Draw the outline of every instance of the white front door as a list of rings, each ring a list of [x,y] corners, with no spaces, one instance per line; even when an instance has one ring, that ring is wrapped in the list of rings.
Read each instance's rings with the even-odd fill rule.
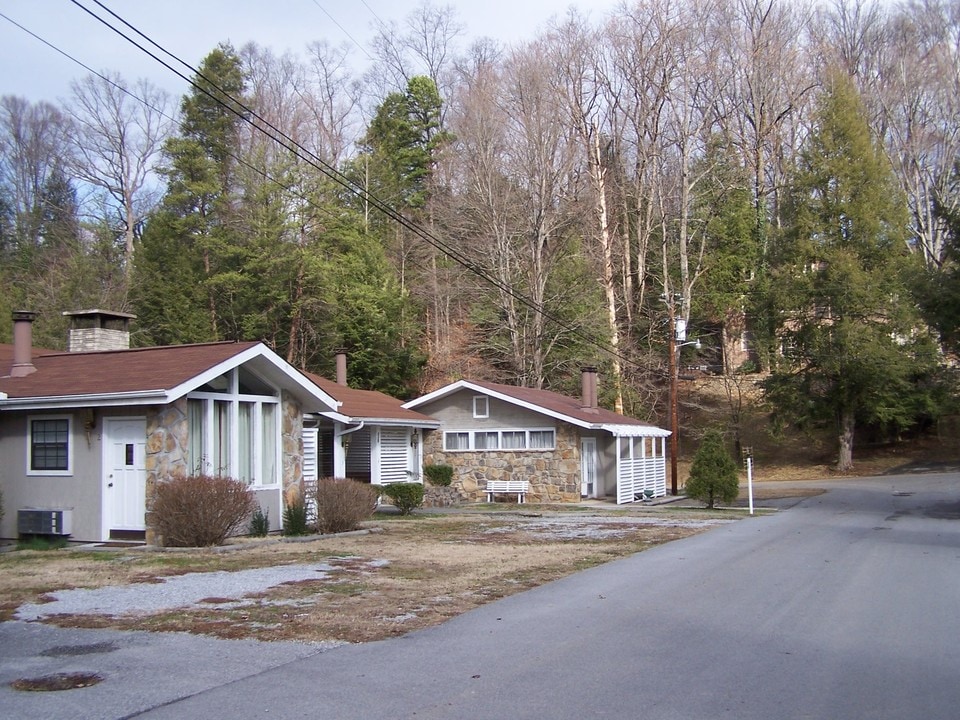
[[[584,497],[596,497],[597,485],[597,444],[595,438],[581,438],[581,495]]]
[[[145,495],[146,473],[145,467],[146,421],[141,418],[104,418],[104,436],[103,539],[107,541],[111,530],[128,530],[145,531]]]

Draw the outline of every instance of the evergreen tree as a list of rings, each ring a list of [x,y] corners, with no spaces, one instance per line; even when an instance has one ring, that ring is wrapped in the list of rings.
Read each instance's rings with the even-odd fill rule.
[[[895,431],[913,425],[921,414],[931,409],[926,383],[936,365],[934,350],[910,298],[906,278],[912,260],[904,243],[907,224],[904,203],[885,158],[871,136],[858,95],[847,76],[834,75],[820,101],[812,134],[800,158],[786,210],[787,227],[771,277],[772,314],[782,353],[765,388],[780,421],[794,420],[804,424],[832,423],[838,436],[838,470],[845,471],[852,467],[855,430],[859,421]]]
[[[428,194],[428,185],[434,161],[434,155],[447,135],[440,130],[441,99],[433,80],[423,76],[415,76],[409,80],[406,91],[391,93],[382,101],[362,140],[363,153],[358,160],[366,185],[372,194],[392,207],[404,213],[424,207]]]
[[[736,500],[739,492],[738,471],[737,464],[724,446],[722,434],[715,430],[709,430],[705,436],[693,459],[690,475],[685,484],[684,491],[687,496],[704,501],[710,508],[714,508],[716,500],[720,500],[725,504],[729,504]]]
[[[714,142],[710,158],[711,170],[704,180],[704,190],[698,197],[696,216],[702,223],[706,240],[703,264],[704,270],[692,299],[694,316],[720,328],[720,356],[713,364],[727,375],[735,373],[738,369],[727,355],[729,349],[737,344],[746,327],[746,311],[750,284],[760,265],[761,249],[757,231],[755,207],[747,173],[730,145]]]
[[[168,186],[160,210],[149,220],[142,243],[143,260],[137,260],[134,296],[145,344],[239,338],[235,322],[228,322],[239,313],[235,306],[237,277],[242,274],[246,253],[236,218],[239,201],[235,179],[240,117],[237,101],[243,99],[244,79],[239,57],[229,45],[220,45],[203,60],[193,91],[182,99],[180,133],[165,144]],[[174,311],[188,317],[183,329],[174,329],[166,306],[170,297],[191,303]],[[197,322],[200,315],[206,315],[206,323]]]

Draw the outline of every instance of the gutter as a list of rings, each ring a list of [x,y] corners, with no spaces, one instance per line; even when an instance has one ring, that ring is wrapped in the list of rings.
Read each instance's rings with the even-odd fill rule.
[[[25,410],[58,408],[103,407],[126,405],[140,405],[155,404],[159,402],[166,402],[169,391],[162,389],[144,392],[139,391],[109,394],[93,394],[41,397],[9,398],[5,393],[0,393],[0,410],[25,409]]]

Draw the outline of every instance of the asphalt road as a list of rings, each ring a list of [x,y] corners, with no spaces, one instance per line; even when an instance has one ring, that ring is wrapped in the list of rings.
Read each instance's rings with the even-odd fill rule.
[[[523,719],[641,718],[645,720],[710,718],[943,719],[960,717],[960,474],[939,474],[880,478],[832,484],[830,491],[771,516],[751,518],[593,569],[483,607],[439,626],[395,640],[340,648],[321,653],[290,643],[259,645],[191,638],[153,640],[145,634],[64,631],[23,623],[0,623],[0,717],[21,718],[329,718],[338,720],[390,718]],[[62,650],[72,643],[112,643],[111,650],[59,660],[58,668],[97,668],[98,663],[112,664],[100,686],[58,693],[18,693],[4,686],[12,669],[27,663],[34,671],[51,667],[51,656],[38,650],[55,642]]]

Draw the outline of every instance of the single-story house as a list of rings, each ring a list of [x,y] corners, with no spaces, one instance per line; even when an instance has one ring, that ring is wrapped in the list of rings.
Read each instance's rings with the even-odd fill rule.
[[[422,482],[422,432],[439,428],[439,421],[404,407],[402,401],[380,392],[352,388],[347,385],[346,353],[336,354],[336,382],[307,372],[308,377],[340,405],[335,412],[322,412],[306,416],[304,431],[305,464],[304,476],[307,481],[321,477],[346,477],[379,485],[401,482]]]
[[[126,315],[95,310],[73,313],[69,352],[32,351],[32,312],[14,312],[14,345],[0,345],[0,482],[5,510],[0,538],[18,537],[18,517],[51,511],[63,525],[58,529],[75,540],[100,541],[118,538],[155,540],[146,514],[156,484],[172,476],[196,473],[221,474],[248,481],[275,528],[282,522],[283,490],[301,480],[303,469],[303,418],[307,414],[336,416],[339,402],[261,342],[226,342],[130,349]]]
[[[584,498],[615,498],[618,504],[632,502],[646,496],[660,497],[666,494],[666,439],[671,432],[597,406],[597,369],[583,368],[581,399],[549,391],[481,381],[460,380],[406,403],[405,407],[421,411],[440,421],[440,430],[426,433],[424,440],[424,463],[447,464],[454,468],[454,483],[466,497],[479,501],[486,495],[488,481],[523,481],[529,484],[527,498],[539,502],[574,502]]]

